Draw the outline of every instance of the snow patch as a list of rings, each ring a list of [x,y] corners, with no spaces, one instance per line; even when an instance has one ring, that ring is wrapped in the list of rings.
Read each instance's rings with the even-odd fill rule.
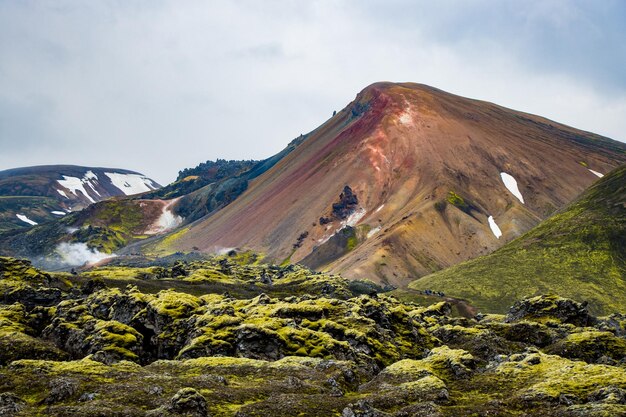
[[[367,237],[368,239],[377,233],[381,230],[381,227],[379,226],[375,228],[370,230],[367,234]]]
[[[117,256],[114,254],[108,254],[100,252],[94,249],[90,249],[85,243],[71,243],[63,242],[57,246],[56,251],[65,263],[71,266],[80,266],[86,264],[93,264],[112,257]]]
[[[67,176],[63,175],[64,180],[57,180],[58,183],[78,197],[77,191],[79,191],[92,203],[96,202],[85,189],[84,185],[89,184],[93,190],[93,186],[88,182],[92,179],[87,178],[87,174],[92,171],[88,171],[82,179],[75,177]]]
[[[495,221],[492,215],[488,217],[488,222],[492,232],[493,233],[495,237],[499,239],[502,235],[502,233],[499,227]]]
[[[66,193],[62,190],[57,189],[56,191],[62,196],[66,198],[66,199],[70,199],[69,198]]]
[[[317,240],[317,243],[321,245],[328,241],[333,235],[334,234],[329,234],[331,235],[324,236],[321,238]]]
[[[90,170],[88,170],[85,174],[83,178],[86,180],[96,180],[97,182],[98,178],[97,175]]]
[[[51,211],[52,214],[63,216],[67,214],[66,213],[62,211]]]
[[[354,212],[345,220],[340,223],[339,227],[329,234],[316,241],[320,244],[326,243],[330,238],[340,231],[346,227],[353,227],[364,217],[367,212],[364,208],[360,208]],[[328,230],[330,226],[327,226],[326,230]]]
[[[30,224],[28,225],[34,226],[38,224],[38,223],[30,219],[26,216],[22,214],[16,214],[16,217],[20,220],[24,222]]]
[[[347,226],[353,227],[365,216],[366,212],[366,210],[362,208],[360,208],[349,216],[348,218],[341,223],[341,227],[336,231],[338,231],[342,229]]]
[[[91,182],[87,182],[87,183],[94,193],[100,197],[101,197],[101,195],[95,188]]]
[[[601,178],[605,175],[601,173],[590,169],[588,169],[590,172],[597,176]]]
[[[126,174],[105,172],[105,175],[110,179],[112,184],[119,189],[126,195],[132,195],[147,192],[156,189],[152,181],[143,175],[135,174]]]
[[[518,187],[517,182],[515,178],[509,174],[501,171],[501,178],[504,184],[509,191],[524,205],[524,200],[522,195]]]

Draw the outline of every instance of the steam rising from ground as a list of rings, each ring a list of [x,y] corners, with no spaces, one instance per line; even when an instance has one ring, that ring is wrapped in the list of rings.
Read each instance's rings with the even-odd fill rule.
[[[230,251],[238,249],[234,247],[222,247],[216,246],[213,252],[218,255],[222,256],[228,254]]]
[[[108,258],[116,256],[117,255],[103,253],[94,249],[90,249],[85,243],[67,243],[65,242],[58,245],[56,249],[56,252],[61,258],[64,263],[70,266],[80,266],[86,264],[93,264]]]

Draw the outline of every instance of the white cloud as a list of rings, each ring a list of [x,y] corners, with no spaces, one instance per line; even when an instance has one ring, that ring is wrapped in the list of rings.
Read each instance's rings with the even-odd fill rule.
[[[467,2],[346,1],[179,1],[85,2],[79,1],[27,2],[15,1],[0,2],[0,168],[43,163],[65,163],[121,167],[139,171],[164,184],[172,180],[178,170],[214,158],[264,158],[282,149],[291,139],[314,128],[346,104],[365,86],[379,80],[423,82],[453,93],[487,100],[626,141],[626,84],[623,79],[625,56],[623,43],[624,31],[616,27],[625,5],[608,1],[590,11],[587,2],[528,1],[522,9],[517,3]],[[579,36],[571,28],[583,28]],[[18,140],[29,146],[13,146]]]

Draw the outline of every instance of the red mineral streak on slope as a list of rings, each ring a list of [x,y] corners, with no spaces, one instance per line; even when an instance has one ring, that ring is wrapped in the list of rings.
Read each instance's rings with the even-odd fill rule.
[[[350,105],[310,134],[304,142],[271,169],[252,182],[244,194],[224,209],[194,225],[176,244],[176,248],[186,251],[196,247],[209,251],[215,247],[242,247],[264,252],[277,262],[287,258],[295,262],[308,258],[317,245],[342,225],[339,220],[333,221],[328,229],[317,222],[321,216],[327,216],[346,184],[358,195],[359,205],[367,214],[358,222],[360,245],[335,259],[329,259],[324,268],[353,277],[364,277],[400,284],[435,270],[491,251],[527,230],[554,211],[571,201],[597,178],[579,163],[584,160],[591,168],[604,172],[626,161],[624,145],[535,116],[503,108],[493,104],[464,98],[419,84],[376,83],[363,90]],[[499,176],[503,170],[515,177],[527,203],[523,205],[506,190]],[[459,195],[473,207],[466,212],[446,202],[450,190]],[[503,233],[502,239],[495,239],[486,219],[493,215]],[[380,226],[382,230],[366,240],[367,230]],[[295,250],[293,245],[304,231],[309,234]],[[384,203],[384,210],[376,211]]]

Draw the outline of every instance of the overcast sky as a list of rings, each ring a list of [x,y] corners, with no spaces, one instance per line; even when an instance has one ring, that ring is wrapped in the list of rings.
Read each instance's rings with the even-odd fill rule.
[[[556,1],[506,1],[302,0],[298,1],[190,0],[47,1],[0,0],[0,169],[39,164],[71,164],[135,169],[164,184],[173,180],[180,169],[211,159],[262,159],[279,151],[294,137],[312,130],[351,101],[362,88],[378,80],[423,82],[456,94],[482,99],[542,116],[626,142],[626,0]]]

